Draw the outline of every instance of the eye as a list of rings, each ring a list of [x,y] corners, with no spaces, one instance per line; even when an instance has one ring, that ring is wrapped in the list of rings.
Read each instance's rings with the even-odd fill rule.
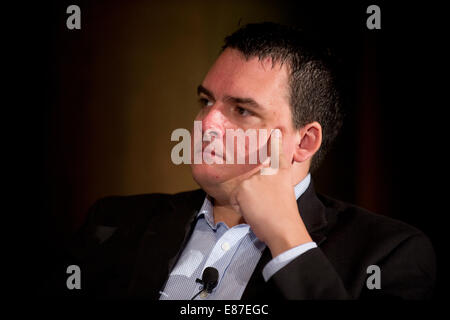
[[[203,97],[198,99],[199,103],[202,108],[204,107],[208,107],[213,105],[214,103],[208,99]]]
[[[250,111],[249,111],[246,109],[239,106],[236,106],[235,109],[237,113],[241,116],[245,117],[253,115],[254,114]]]

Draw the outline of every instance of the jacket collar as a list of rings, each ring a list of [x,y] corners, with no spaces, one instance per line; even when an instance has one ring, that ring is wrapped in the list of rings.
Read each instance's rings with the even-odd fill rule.
[[[194,229],[197,213],[205,196],[205,192],[199,189],[194,191],[186,192],[171,196],[169,202],[165,201],[155,206],[155,212],[150,213],[156,217],[149,224],[140,243],[135,263],[135,267],[131,276],[131,282],[128,288],[128,296],[151,298],[155,300],[159,298],[159,291],[163,289],[168,278],[169,274],[179,257],[191,235]]]
[[[313,241],[319,246],[326,238],[324,230],[328,223],[326,213],[326,208],[316,194],[314,186],[313,181],[311,181],[309,186],[299,199],[297,201],[298,208],[303,221]]]

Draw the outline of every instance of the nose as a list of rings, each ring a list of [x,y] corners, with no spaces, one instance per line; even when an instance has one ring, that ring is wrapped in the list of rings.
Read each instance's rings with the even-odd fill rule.
[[[204,136],[204,140],[211,141],[212,141],[212,138],[217,139],[222,137],[222,135],[219,129],[215,128],[216,127],[212,127],[206,130],[205,129]]]
[[[203,134],[205,137],[207,134],[209,139],[213,138],[218,139],[222,138],[224,134],[224,130],[225,118],[222,112],[215,106],[211,107],[208,112],[203,118],[202,121]]]

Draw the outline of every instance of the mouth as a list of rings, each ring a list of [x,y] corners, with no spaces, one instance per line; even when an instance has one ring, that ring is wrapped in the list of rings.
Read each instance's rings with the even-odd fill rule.
[[[217,152],[217,151],[213,149],[211,150],[207,150],[207,147],[212,143],[210,142],[203,142],[202,145],[202,147],[197,149],[196,152],[197,154],[201,153],[202,155],[202,159],[205,159],[206,157],[215,158],[220,158],[223,160],[225,160],[224,156],[221,152]]]
[[[209,152],[207,152],[204,150],[202,151],[203,157],[209,157],[209,156],[213,157],[222,158],[223,160],[223,155],[219,153],[217,153],[213,150]]]

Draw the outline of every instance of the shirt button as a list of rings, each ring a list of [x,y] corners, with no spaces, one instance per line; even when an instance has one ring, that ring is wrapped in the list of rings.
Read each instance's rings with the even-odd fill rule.
[[[222,243],[221,247],[224,251],[228,251],[230,248],[230,246],[228,242],[223,242],[225,243]]]

